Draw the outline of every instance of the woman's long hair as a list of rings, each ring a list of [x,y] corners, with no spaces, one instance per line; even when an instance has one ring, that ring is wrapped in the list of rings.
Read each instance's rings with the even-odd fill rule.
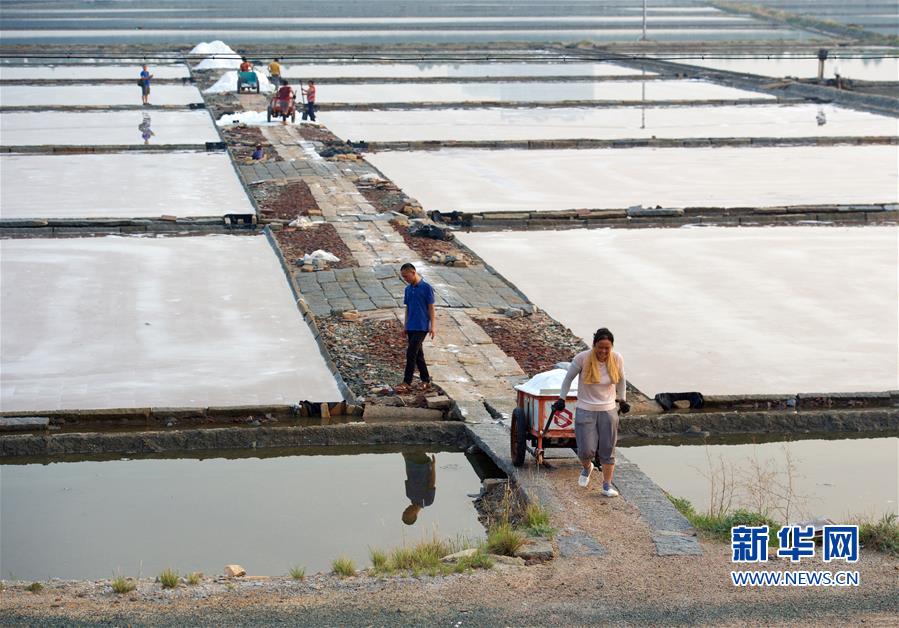
[[[618,364],[613,355],[611,350],[605,362],[606,369],[613,384],[617,384],[620,380],[621,376]],[[596,331],[593,338],[593,347],[601,340],[606,339],[614,346],[614,337],[611,331],[607,328],[602,327]],[[591,355],[596,356],[593,352],[591,347]]]

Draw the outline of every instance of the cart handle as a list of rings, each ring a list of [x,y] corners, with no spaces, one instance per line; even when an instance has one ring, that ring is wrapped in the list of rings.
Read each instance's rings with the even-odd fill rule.
[[[553,407],[541,435],[542,438],[545,438],[548,431],[549,430],[556,411]]]

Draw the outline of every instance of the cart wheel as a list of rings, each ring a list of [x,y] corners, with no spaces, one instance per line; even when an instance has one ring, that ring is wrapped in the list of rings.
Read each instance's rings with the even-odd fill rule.
[[[526,452],[526,443],[528,432],[527,420],[522,409],[516,408],[513,412],[512,416],[511,439],[511,446],[512,462],[514,466],[518,467],[523,466]]]
[[[260,93],[260,84],[258,81],[256,84],[256,88],[255,90],[257,94]]]
[[[237,85],[237,93],[240,93],[242,90],[243,84],[241,80],[238,80]]]
[[[267,122],[271,122],[272,112],[272,108],[270,104],[267,109]]]
[[[295,109],[291,114],[291,122],[294,123],[295,123],[296,115]]]

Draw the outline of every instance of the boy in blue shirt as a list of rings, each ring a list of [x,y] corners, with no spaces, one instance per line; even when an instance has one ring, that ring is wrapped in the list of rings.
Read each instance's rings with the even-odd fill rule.
[[[395,388],[398,393],[406,393],[410,391],[415,369],[417,368],[425,389],[430,388],[430,378],[423,353],[422,344],[428,333],[433,340],[436,329],[434,292],[432,286],[423,280],[411,263],[401,265],[401,276],[407,284],[404,295],[404,303],[406,307],[404,319],[404,333],[408,342],[403,383]]]

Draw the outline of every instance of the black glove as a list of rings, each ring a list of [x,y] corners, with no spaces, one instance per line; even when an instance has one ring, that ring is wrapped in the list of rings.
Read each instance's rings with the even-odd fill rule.
[[[630,410],[630,404],[625,401],[620,401],[619,404],[619,413],[623,414],[627,414]]]
[[[566,406],[566,401],[560,398],[555,401],[552,406],[553,410],[558,412],[564,410]]]

